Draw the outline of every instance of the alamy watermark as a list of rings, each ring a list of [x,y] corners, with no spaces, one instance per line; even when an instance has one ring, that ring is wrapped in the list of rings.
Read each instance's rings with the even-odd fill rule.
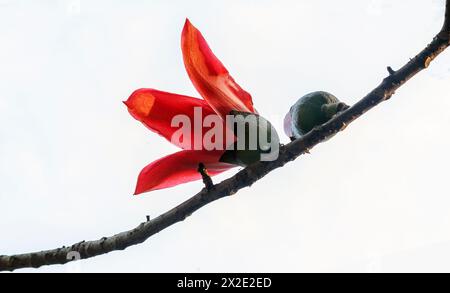
[[[258,151],[261,153],[261,161],[272,161],[278,159],[279,147],[279,139],[276,131],[272,125],[265,119],[257,114],[244,112],[235,112],[225,116],[225,120],[216,114],[211,114],[203,117],[202,107],[195,107],[193,118],[187,115],[181,114],[174,116],[171,122],[171,127],[178,128],[171,136],[171,142],[177,145],[181,145],[184,149],[203,150],[217,150]]]

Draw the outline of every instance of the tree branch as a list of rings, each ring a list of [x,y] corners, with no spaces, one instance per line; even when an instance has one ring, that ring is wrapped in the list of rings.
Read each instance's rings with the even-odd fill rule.
[[[443,26],[441,30],[438,35],[438,37],[444,40],[447,40],[447,42],[450,38],[450,1],[446,0],[445,14]]]
[[[93,241],[82,241],[71,246],[37,252],[5,256],[0,256],[0,271],[11,270],[28,267],[36,268],[45,265],[64,264],[75,259],[73,255],[79,255],[82,260],[117,250],[122,250],[126,248],[143,242],[153,235],[170,226],[183,220],[197,210],[213,201],[236,193],[240,189],[250,186],[273,170],[278,168],[295,159],[302,154],[307,152],[316,145],[342,130],[350,123],[375,106],[391,97],[397,89],[416,74],[429,66],[430,62],[450,45],[450,0],[447,0],[444,25],[441,30],[426,48],[397,71],[389,70],[389,75],[374,89],[357,103],[321,126],[316,128],[301,138],[281,147],[278,159],[270,162],[258,162],[242,170],[230,178],[218,184],[210,186],[206,172],[203,179],[207,181],[206,187],[191,198],[154,219],[142,223],[134,229],[120,233],[110,237],[106,237]]]

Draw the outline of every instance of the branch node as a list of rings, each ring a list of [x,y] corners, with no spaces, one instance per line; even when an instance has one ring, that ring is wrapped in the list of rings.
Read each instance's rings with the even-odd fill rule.
[[[146,215],[146,221],[149,222],[150,220],[150,216],[148,215]]]
[[[428,68],[432,60],[432,58],[428,56],[424,61],[424,68]]]
[[[204,164],[203,163],[199,163],[197,171],[201,174],[203,182],[207,191],[211,190],[214,186],[213,182],[207,171],[207,170]]]
[[[78,251],[80,247],[84,242],[85,244],[85,240],[83,240],[79,242],[74,244],[70,247],[72,250]],[[65,248],[62,248],[59,250],[63,249]]]
[[[392,67],[391,66],[387,66],[387,70],[391,76],[392,75],[395,74],[396,71],[392,69]]]

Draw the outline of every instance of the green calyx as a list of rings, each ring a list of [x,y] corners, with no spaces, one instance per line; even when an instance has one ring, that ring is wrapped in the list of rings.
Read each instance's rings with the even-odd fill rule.
[[[227,126],[231,129],[233,129],[236,140],[232,145],[231,144],[219,160],[222,162],[242,166],[247,166],[258,161],[264,160],[274,155],[278,156],[279,142],[279,138],[276,131],[269,121],[257,114],[245,112],[231,111],[230,116],[234,121],[227,121]]]
[[[291,135],[293,139],[298,138],[304,135],[310,131],[315,127],[323,124],[330,120],[334,116],[340,112],[345,110],[350,107],[344,103],[339,101],[335,96],[329,93],[321,91],[317,91],[308,94],[302,97],[291,107],[290,112],[291,119],[290,123],[291,131]]]

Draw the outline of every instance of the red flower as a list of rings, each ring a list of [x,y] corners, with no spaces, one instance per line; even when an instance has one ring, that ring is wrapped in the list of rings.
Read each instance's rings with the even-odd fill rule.
[[[236,83],[223,65],[212,52],[202,35],[187,19],[182,32],[181,43],[184,63],[189,76],[195,87],[203,98],[201,99],[159,91],[154,89],[141,89],[134,91],[125,103],[131,115],[147,127],[183,149],[178,152],[159,159],[146,166],[139,174],[135,194],[161,189],[196,180],[201,179],[201,175],[197,171],[199,163],[203,163],[211,177],[236,166],[219,161],[225,150],[209,150],[208,146],[203,143],[203,136],[207,131],[195,132],[193,127],[191,132],[192,142],[186,141],[176,142],[172,142],[172,136],[179,128],[171,126],[172,120],[176,115],[183,114],[194,122],[194,109],[200,106],[202,118],[211,115],[219,115],[223,121],[224,137],[227,130],[225,126],[225,117],[233,110],[241,112],[247,112],[256,113],[253,105],[251,96]],[[194,147],[195,138],[202,142],[200,149]]]

